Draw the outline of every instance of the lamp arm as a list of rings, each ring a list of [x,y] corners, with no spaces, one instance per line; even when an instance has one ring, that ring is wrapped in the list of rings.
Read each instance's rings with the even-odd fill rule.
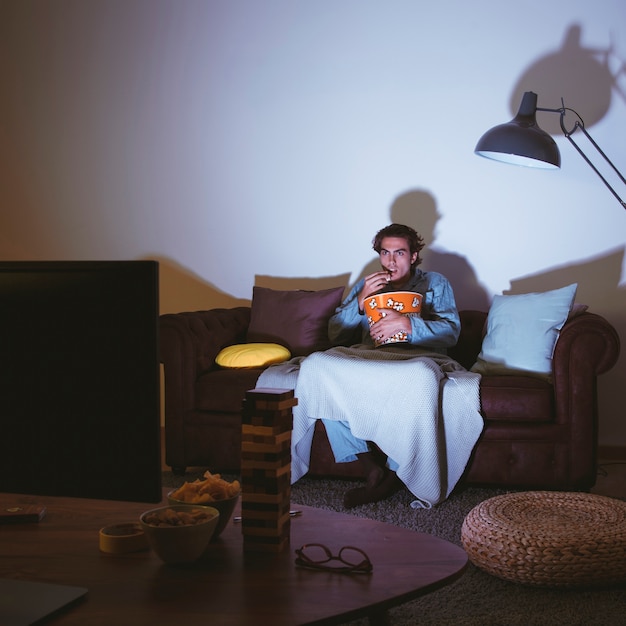
[[[580,129],[590,142],[604,159],[616,173],[623,183],[626,185],[626,179],[587,131],[584,125],[584,122],[578,113],[572,109],[563,106],[559,109],[537,108],[538,111],[556,112],[560,114],[560,126],[565,136],[581,156],[604,183],[609,190],[626,210],[626,203],[617,193],[606,179],[577,144],[572,137],[576,130]],[[564,120],[567,111],[571,112],[578,118],[574,124],[573,128],[569,131],[565,126]]]
[[[615,197],[622,205],[626,210],[626,202],[620,198],[620,197],[609,183],[582,150],[571,137],[571,133],[567,133],[566,137],[584,159],[596,173]],[[591,143],[617,174],[624,184],[626,185],[626,180],[616,167],[589,134],[583,126],[576,122],[573,132],[578,128],[582,131]]]

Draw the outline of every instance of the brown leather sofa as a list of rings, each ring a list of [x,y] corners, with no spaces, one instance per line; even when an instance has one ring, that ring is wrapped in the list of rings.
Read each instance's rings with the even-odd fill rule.
[[[612,368],[619,356],[620,342],[615,329],[600,315],[584,312],[569,319],[561,331],[553,356],[553,383],[530,376],[506,375],[482,376],[480,389],[481,405],[485,426],[462,480],[466,483],[515,487],[571,490],[589,488],[595,484],[598,422],[597,376]],[[254,388],[261,369],[225,370],[215,365],[215,358],[221,349],[232,344],[245,342],[251,311],[250,306],[162,315],[160,319],[161,360],[164,368],[166,462],[177,474],[192,466],[208,467],[211,471],[236,472],[239,468],[240,454],[241,408],[245,391]],[[317,421],[309,475],[321,477],[361,477],[359,463],[335,464],[322,423]],[[480,352],[487,312],[460,311],[462,328],[458,345],[449,353],[469,370]]]

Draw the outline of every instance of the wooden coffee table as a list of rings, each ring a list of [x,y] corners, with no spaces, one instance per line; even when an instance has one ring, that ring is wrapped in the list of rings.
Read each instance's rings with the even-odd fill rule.
[[[2,502],[35,502],[47,506],[47,514],[40,523],[0,526],[1,553],[0,577],[84,587],[89,590],[86,599],[60,613],[54,620],[54,624],[126,625],[199,624],[215,623],[221,626],[253,624],[337,624],[368,615],[372,623],[385,623],[387,609],[433,591],[460,577],[468,563],[466,553],[459,547],[436,537],[387,524],[305,506],[291,505],[303,513],[291,521],[291,547],[280,554],[244,553],[240,525],[231,522],[213,545],[207,559],[192,566],[178,567],[166,566],[150,551],[118,555],[105,554],[99,551],[99,529],[107,525],[137,521],[139,513],[159,505],[65,498],[1,495]],[[294,562],[294,549],[312,542],[323,543],[335,552],[344,545],[358,546],[369,555],[374,567],[371,575],[349,575],[298,568]]]

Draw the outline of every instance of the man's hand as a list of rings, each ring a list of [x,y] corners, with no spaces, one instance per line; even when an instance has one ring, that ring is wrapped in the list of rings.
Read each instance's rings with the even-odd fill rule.
[[[391,275],[386,271],[380,271],[367,276],[365,279],[364,285],[359,295],[359,307],[360,311],[365,311],[365,300],[371,295],[379,291],[388,284]]]
[[[400,331],[403,331],[410,335],[411,331],[411,322],[409,317],[393,309],[384,309],[384,317],[372,324],[370,328],[370,335],[374,341],[379,343],[383,342]]]

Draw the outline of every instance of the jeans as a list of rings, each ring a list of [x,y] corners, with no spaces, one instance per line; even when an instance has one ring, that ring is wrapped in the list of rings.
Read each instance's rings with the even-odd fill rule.
[[[359,458],[355,455],[370,451],[367,441],[356,438],[352,433],[347,422],[334,420],[322,420],[324,424],[333,454],[337,463],[341,463],[354,461]],[[398,464],[390,458],[387,458],[387,465],[391,471],[396,471],[398,468]]]

